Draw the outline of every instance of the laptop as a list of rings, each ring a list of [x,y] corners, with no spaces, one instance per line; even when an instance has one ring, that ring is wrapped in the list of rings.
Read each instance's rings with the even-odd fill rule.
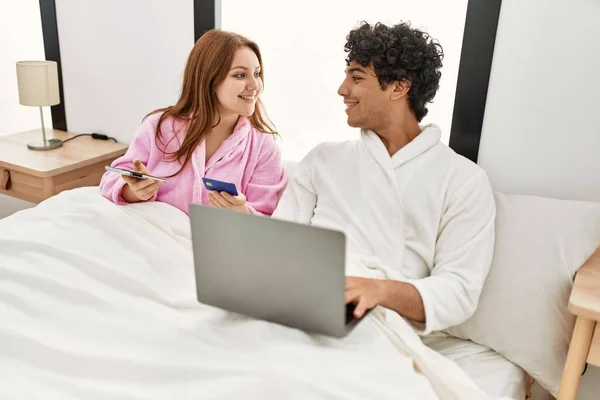
[[[337,337],[343,337],[361,321],[353,316],[354,304],[345,305],[345,235],[341,232],[208,206],[192,204],[190,208],[190,217],[196,280],[197,298],[199,302],[243,315],[277,323],[309,332]]]

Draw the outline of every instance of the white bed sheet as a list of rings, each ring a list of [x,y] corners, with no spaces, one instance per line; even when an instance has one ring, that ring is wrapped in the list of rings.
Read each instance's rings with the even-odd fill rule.
[[[116,206],[100,196],[96,188],[84,188],[62,193],[30,210],[26,210],[0,221],[0,398],[91,399],[235,398],[388,399],[490,399],[451,360],[425,347],[406,322],[394,314],[375,311],[347,337],[341,340],[306,334],[297,330],[236,315],[200,304],[196,301],[188,218],[181,211],[161,203],[136,204],[124,207]],[[423,373],[415,371],[415,362]]]
[[[524,400],[527,376],[524,370],[508,360],[498,353],[487,347],[468,341],[438,333],[429,337],[423,338],[425,344],[436,351],[452,360],[462,368],[477,386],[493,397],[506,397],[517,400]]]

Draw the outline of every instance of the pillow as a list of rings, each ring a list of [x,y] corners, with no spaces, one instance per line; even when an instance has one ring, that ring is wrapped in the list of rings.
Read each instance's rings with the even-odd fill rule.
[[[488,346],[522,368],[556,397],[574,325],[575,317],[566,309],[575,273],[600,244],[600,203],[552,199],[525,195],[507,194],[496,192],[495,196],[497,208],[495,252],[490,272],[483,289],[477,309],[473,317],[462,324],[445,331],[449,334]]]

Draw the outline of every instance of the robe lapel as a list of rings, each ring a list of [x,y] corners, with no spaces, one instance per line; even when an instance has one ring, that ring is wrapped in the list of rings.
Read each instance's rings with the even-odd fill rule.
[[[243,151],[245,146],[243,145],[249,138],[251,127],[250,121],[244,117],[240,117],[232,133],[220,146],[206,164],[206,172],[208,171],[217,163],[227,155],[237,151]]]
[[[405,227],[404,210],[402,199],[402,186],[396,169],[421,155],[440,141],[441,131],[434,125],[424,126],[421,134],[391,157],[380,138],[371,130],[362,130],[360,145],[368,152],[368,156],[372,157],[385,177],[384,182],[390,186],[390,194],[395,197],[391,202],[379,201],[382,205],[389,204],[387,213],[392,213],[382,225],[376,228],[387,231],[389,239],[384,243],[377,244],[379,254],[383,262],[381,266],[388,276],[398,278],[396,271],[402,271],[404,259],[404,231]],[[394,264],[400,268],[390,268]],[[405,179],[411,179],[407,175]]]
[[[204,190],[203,186],[203,182],[201,178],[205,176],[205,162],[206,150],[205,141],[203,140],[193,153],[191,162],[192,164],[195,180],[194,179],[193,199],[196,204],[203,204],[202,199],[202,195]]]
[[[405,164],[424,153],[439,142],[441,138],[441,131],[436,125],[430,124],[422,127],[422,133],[417,136],[417,137],[391,157],[391,163],[393,164],[393,168],[397,168]]]
[[[205,189],[201,178],[206,176],[207,172],[226,156],[236,151],[244,151],[244,143],[248,140],[251,128],[250,121],[246,118],[240,117],[232,133],[220,146],[206,163],[206,144],[204,140],[200,144],[193,153],[191,160],[195,177],[195,182],[193,196],[195,202],[199,204],[203,204],[203,199],[207,202]]]
[[[378,170],[366,171],[372,181],[390,188],[383,193],[389,193],[390,198],[372,199],[373,204],[368,206],[377,208],[371,211],[373,216],[378,215],[378,218],[372,218],[375,225],[369,228],[383,233],[374,245],[378,249],[376,253],[381,261],[379,267],[384,266],[385,274],[391,277],[391,270],[402,270],[404,250],[404,213],[400,194],[397,187],[393,164],[384,144],[374,132],[366,130],[361,132],[361,139],[358,143],[366,152],[365,157],[369,157],[374,160],[376,165],[370,164]],[[384,214],[380,215],[383,210]]]

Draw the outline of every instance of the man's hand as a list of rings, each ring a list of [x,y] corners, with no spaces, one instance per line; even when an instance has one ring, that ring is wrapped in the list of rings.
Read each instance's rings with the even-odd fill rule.
[[[366,311],[379,305],[396,312],[402,316],[417,322],[425,322],[426,317],[422,299],[417,289],[412,285],[408,283],[392,280],[387,280],[353,277],[346,277],[345,290],[345,299],[346,303],[355,303],[356,305],[354,312],[355,318],[361,318]]]
[[[367,310],[371,309],[378,305],[382,304],[386,296],[386,291],[387,289],[385,280],[365,278],[355,277],[347,277],[345,284],[345,302],[356,304],[354,315],[357,318],[361,318]]]
[[[233,196],[226,192],[209,191],[208,196],[209,202],[214,206],[220,208],[224,208],[239,211],[246,213],[250,213],[250,211],[246,204],[246,199],[245,195],[241,193],[237,196]]]

